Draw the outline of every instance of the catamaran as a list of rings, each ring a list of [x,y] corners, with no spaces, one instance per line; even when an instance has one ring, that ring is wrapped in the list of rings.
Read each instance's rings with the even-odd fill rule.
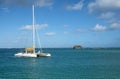
[[[42,49],[37,51],[36,53],[35,46],[35,38],[36,34],[35,36],[35,30],[34,17],[34,4],[32,7],[32,16],[33,20],[32,27],[32,31],[33,35],[32,33],[33,37],[32,35],[33,46],[26,48],[25,47],[25,52],[21,52],[14,54],[16,57],[50,57],[52,55],[49,53],[44,53],[43,54]]]

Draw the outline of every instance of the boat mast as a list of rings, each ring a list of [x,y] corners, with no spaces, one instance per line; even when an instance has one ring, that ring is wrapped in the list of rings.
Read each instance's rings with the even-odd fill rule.
[[[33,53],[35,53],[35,31],[34,18],[34,4],[32,7],[32,13],[33,25]]]

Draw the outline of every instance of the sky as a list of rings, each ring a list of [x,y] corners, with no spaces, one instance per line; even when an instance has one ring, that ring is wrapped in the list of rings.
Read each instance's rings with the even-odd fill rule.
[[[0,48],[21,48],[28,47],[32,45],[32,5],[35,5],[35,28],[36,28],[39,35],[37,35],[41,38],[39,39],[43,48],[57,48],[72,47],[75,45],[80,45],[84,47],[120,47],[120,0],[0,0]]]

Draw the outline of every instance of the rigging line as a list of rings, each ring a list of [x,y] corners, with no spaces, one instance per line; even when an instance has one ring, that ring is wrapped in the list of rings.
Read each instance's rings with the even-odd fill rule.
[[[42,47],[40,41],[39,35],[37,29],[36,30],[37,38],[40,51],[41,53],[42,51]]]
[[[34,25],[35,29],[34,27],[36,34],[34,35],[37,35],[37,40],[39,48],[37,48],[41,51],[39,52],[42,52],[42,46],[40,42],[39,34],[37,29],[38,29],[36,25],[36,20],[34,16]]]

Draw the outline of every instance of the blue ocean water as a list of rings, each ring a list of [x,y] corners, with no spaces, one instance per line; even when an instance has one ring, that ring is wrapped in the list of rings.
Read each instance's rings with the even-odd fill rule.
[[[61,48],[51,48],[49,49],[43,49],[44,52],[48,52],[52,54],[52,57],[46,58],[42,57],[36,58],[20,58],[14,57],[14,54],[22,50],[20,49],[0,49],[0,79],[120,79],[120,49],[79,49]]]

